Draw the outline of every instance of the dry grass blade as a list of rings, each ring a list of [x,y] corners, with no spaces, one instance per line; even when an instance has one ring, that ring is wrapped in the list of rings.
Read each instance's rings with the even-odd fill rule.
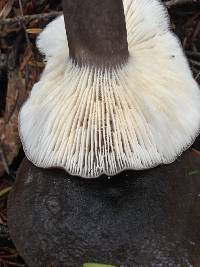
[[[10,187],[7,187],[1,190],[0,193],[0,197],[2,197],[9,193],[11,191],[12,187],[8,186]]]
[[[8,16],[12,9],[13,3],[14,5],[14,0],[9,0],[3,7],[1,11],[0,12],[0,18],[6,18]]]
[[[26,32],[29,34],[38,34],[43,31],[41,30],[43,29],[37,28],[29,28],[31,29],[26,29]]]

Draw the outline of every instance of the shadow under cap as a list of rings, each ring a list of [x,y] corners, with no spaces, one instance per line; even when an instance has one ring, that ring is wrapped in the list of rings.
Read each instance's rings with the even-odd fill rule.
[[[126,25],[122,0],[108,0],[104,1],[100,0],[62,0],[65,20],[65,25],[67,34],[69,50],[69,54],[73,61],[80,65],[88,65],[113,66],[120,65],[126,62],[128,58],[128,49]]]
[[[179,160],[168,166],[164,166],[151,170],[140,172],[130,171],[119,174],[114,179],[103,176],[99,179],[84,180],[66,175],[65,171],[54,169],[41,169],[36,167],[28,161],[24,160],[18,172],[16,182],[9,197],[8,206],[8,223],[11,236],[20,254],[25,260],[29,267],[51,267],[67,267],[82,266],[84,262],[95,262],[109,264],[118,266],[143,267],[167,266],[198,267],[200,260],[200,226],[199,222],[200,206],[200,174],[200,158],[195,156],[192,152],[186,152]],[[192,170],[196,170],[196,174],[189,174]]]

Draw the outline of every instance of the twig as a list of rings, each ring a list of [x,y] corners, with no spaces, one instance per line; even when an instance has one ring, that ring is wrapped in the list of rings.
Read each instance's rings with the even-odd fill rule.
[[[43,20],[55,17],[63,14],[63,12],[61,11],[52,11],[52,12],[40,14],[27,15],[23,16],[18,16],[14,18],[9,18],[0,20],[0,25],[3,25],[15,23],[19,22],[18,23],[22,22],[27,23],[31,20],[37,19],[39,20]]]
[[[196,76],[195,75],[195,80],[198,80],[200,76],[200,70]]]
[[[27,45],[27,49],[30,49],[31,48],[31,44],[28,33],[27,34],[27,30],[26,25],[24,21],[22,21],[20,22],[23,27],[26,39]],[[24,17],[23,6],[21,0],[18,0],[20,9],[21,16]],[[26,74],[27,73],[28,75],[26,76],[29,76],[29,68],[27,64],[25,67]],[[27,90],[27,86],[28,84],[27,79],[25,79],[25,84]]]
[[[23,22],[25,21],[21,21],[21,23],[23,27],[25,34],[27,45],[30,46],[30,40],[28,34],[26,30],[27,30],[26,27],[25,23]],[[22,17],[24,17],[23,8],[23,6],[21,0],[17,1],[19,2],[20,12]]]
[[[185,51],[187,55],[192,56],[200,57],[200,52],[190,51],[186,50],[188,51]]]
[[[190,63],[192,64],[200,67],[200,62],[192,59],[189,59]]]
[[[169,1],[168,1],[165,3],[167,7],[171,7],[176,5],[190,3],[194,3],[198,1],[192,0],[171,0]]]

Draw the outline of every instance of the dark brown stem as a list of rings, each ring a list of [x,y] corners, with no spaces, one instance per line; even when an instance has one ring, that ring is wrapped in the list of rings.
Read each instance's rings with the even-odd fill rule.
[[[122,0],[63,0],[63,9],[65,20],[70,55],[71,59],[80,65],[88,65],[86,64],[105,66],[114,66],[123,64],[128,58],[128,49],[126,25]]]

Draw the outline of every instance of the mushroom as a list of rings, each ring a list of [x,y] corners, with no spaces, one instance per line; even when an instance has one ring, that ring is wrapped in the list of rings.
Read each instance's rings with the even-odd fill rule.
[[[199,221],[200,207],[200,157],[196,157],[188,150],[179,160],[170,165],[139,172],[131,171],[123,172],[110,179],[104,176],[98,179],[90,179],[86,180],[68,175],[65,171],[56,169],[42,169],[35,166],[27,160],[23,162],[18,172],[16,182],[9,197],[8,206],[8,222],[10,234],[18,251],[29,267],[82,267],[84,263],[91,262],[127,267],[173,266],[195,267],[199,266],[200,244],[200,225]]]
[[[175,36],[170,30],[168,14],[160,1],[156,0],[109,0],[105,1],[95,0],[63,0],[64,15],[51,22],[39,36],[37,44],[40,50],[46,56],[46,66],[39,82],[35,84],[29,98],[21,109],[19,120],[19,129],[21,138],[26,155],[36,166],[45,168],[52,167],[59,167],[64,169],[70,174],[90,178],[97,177],[103,174],[114,175],[126,169],[140,170],[154,167],[160,164],[168,164],[172,162],[193,143],[200,130],[200,92],[197,84],[193,77],[179,42]]]

